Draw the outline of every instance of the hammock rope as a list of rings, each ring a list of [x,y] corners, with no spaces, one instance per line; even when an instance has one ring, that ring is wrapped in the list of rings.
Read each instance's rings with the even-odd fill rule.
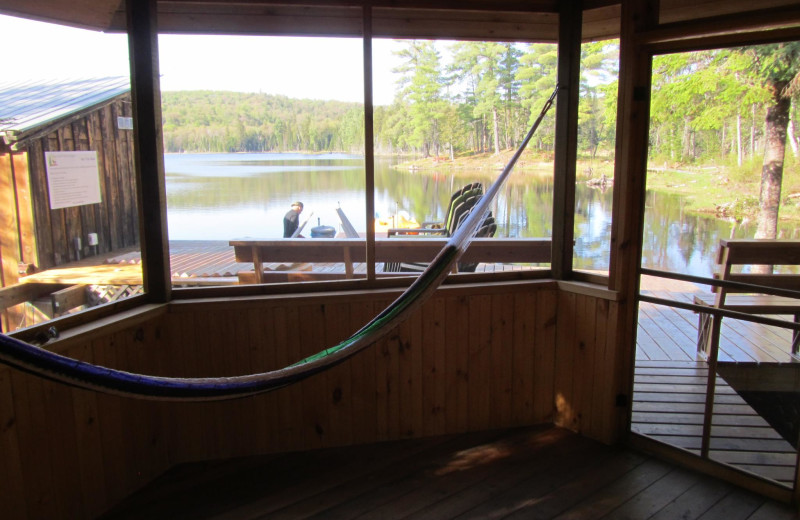
[[[350,337],[336,345],[323,350],[288,367],[264,373],[230,377],[198,378],[174,378],[136,374],[100,366],[58,354],[0,333],[0,363],[43,378],[80,388],[140,399],[170,401],[207,401],[231,399],[262,393],[289,385],[337,365],[382,338],[432,295],[444,280],[469,245],[477,230],[488,214],[490,205],[553,103],[559,90],[557,85],[523,141],[501,173],[428,267],[396,300]]]

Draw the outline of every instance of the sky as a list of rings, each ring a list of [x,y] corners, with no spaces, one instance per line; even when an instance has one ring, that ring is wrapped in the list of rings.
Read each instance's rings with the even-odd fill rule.
[[[303,38],[281,37],[160,35],[159,43],[161,90],[187,90],[200,89],[281,94],[294,98],[327,99],[363,103],[363,84],[362,41],[357,38]],[[24,59],[14,61],[14,80],[117,76],[129,74],[126,35],[85,30],[0,15],[0,34],[5,42],[16,42],[15,48],[24,49]],[[375,39],[373,43],[373,99],[375,105],[386,105],[392,102],[397,76],[390,71],[400,63],[391,51],[399,46],[392,40]]]

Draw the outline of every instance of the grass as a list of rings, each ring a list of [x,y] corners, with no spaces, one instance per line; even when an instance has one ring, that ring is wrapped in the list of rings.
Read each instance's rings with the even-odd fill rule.
[[[761,164],[759,158],[740,167],[735,165],[684,166],[654,167],[648,171],[647,189],[659,192],[682,195],[689,204],[687,210],[693,213],[727,219],[755,219],[758,211]],[[473,171],[500,172],[513,155],[514,150],[503,150],[499,154],[487,153],[458,155],[452,161],[446,157],[416,159],[399,164],[397,168],[409,168],[417,170],[452,174],[457,177],[471,175]],[[782,190],[782,201],[779,215],[782,223],[800,223],[800,160],[794,158],[787,147]],[[515,168],[516,174],[510,182],[521,182],[527,176],[553,176],[553,154],[525,150]],[[594,159],[579,158],[576,173],[579,182],[602,177],[613,178],[614,161],[612,157],[600,156]],[[660,161],[651,161],[654,165]]]
[[[647,189],[663,193],[680,194],[690,203],[689,211],[700,214],[739,220],[745,219],[756,220],[759,204],[761,165],[755,162],[741,166],[714,166],[687,168],[653,168],[648,171]],[[782,222],[800,222],[800,175],[797,162],[787,160],[785,165],[782,189],[782,200],[779,215]]]
[[[482,153],[460,154],[452,160],[445,156],[424,158],[411,160],[398,164],[396,168],[443,173],[451,173],[457,177],[470,175],[477,170],[489,173],[501,171],[511,159],[515,150],[504,150],[497,154],[490,152]],[[540,176],[552,176],[554,166],[552,153],[533,152],[526,150],[521,156],[515,166],[516,177],[524,177],[529,175]],[[591,178],[598,178],[603,174],[609,178],[613,177],[613,160],[606,157],[599,157],[593,160],[585,159],[579,159],[577,169],[577,179],[582,180],[587,180]]]

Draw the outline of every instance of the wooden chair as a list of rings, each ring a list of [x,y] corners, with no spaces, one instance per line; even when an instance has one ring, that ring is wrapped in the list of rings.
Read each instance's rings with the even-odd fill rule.
[[[428,222],[426,227],[414,229],[390,229],[387,236],[413,236],[423,238],[427,236],[443,236],[450,237],[465,220],[483,195],[483,185],[479,183],[473,183],[465,186],[458,190],[451,196],[448,214],[445,220],[441,223],[434,223]],[[384,272],[422,272],[428,265],[424,263],[408,262],[385,262],[384,267]],[[477,237],[488,238],[494,236],[497,228],[496,223],[490,212],[476,234]],[[458,272],[474,272],[477,267],[478,263],[463,263],[459,262]],[[439,225],[442,227],[432,227]]]
[[[800,264],[800,241],[744,239],[736,240],[721,240],[717,260],[719,270],[715,277],[724,281],[737,282],[767,288],[787,289],[800,291],[800,275],[787,273],[772,273],[764,274],[735,272],[734,269],[746,265],[794,266]],[[758,288],[748,288],[732,286],[715,287],[713,294],[699,294],[694,297],[695,305],[761,315],[792,315],[795,323],[800,323],[800,299],[757,292]],[[699,312],[698,335],[698,352],[708,356],[719,344],[719,336],[721,328],[721,316],[713,316],[708,313]],[[792,339],[791,353],[796,356],[800,347],[800,335],[795,330]]]

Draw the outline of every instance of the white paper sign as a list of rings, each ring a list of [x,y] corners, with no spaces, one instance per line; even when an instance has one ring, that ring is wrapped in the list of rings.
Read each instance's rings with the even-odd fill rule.
[[[51,209],[56,209],[97,203],[101,203],[101,197],[97,156],[96,151],[72,151],[68,152],[45,152],[45,156]]]

